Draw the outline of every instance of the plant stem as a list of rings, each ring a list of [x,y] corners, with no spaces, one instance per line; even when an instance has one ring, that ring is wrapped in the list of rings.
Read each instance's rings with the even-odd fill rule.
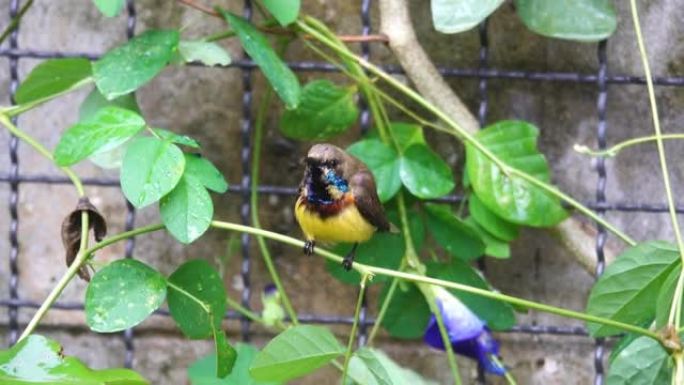
[[[501,160],[482,144],[470,133],[462,128],[446,114],[428,102],[418,93],[391,76],[378,67],[351,52],[345,47],[340,46],[315,29],[310,27],[307,23],[313,22],[311,18],[307,18],[307,22],[297,21],[298,27],[338,53],[343,58],[356,61],[360,65],[385,81],[396,89],[412,99],[424,108],[446,123],[452,129],[443,129],[443,131],[452,134],[481,152],[497,166],[505,175],[518,177],[556,197],[567,202],[585,215],[602,225],[629,245],[634,246],[636,242],[604,219],[582,204],[553,186],[539,180],[531,175],[509,166]]]
[[[14,125],[8,116],[0,113],[0,123],[4,125],[11,133],[34,148],[38,152],[46,158],[54,163],[53,157],[50,151],[32,137]],[[83,185],[79,177],[68,167],[59,167],[70,179],[76,189],[79,196],[81,197],[85,196]]]
[[[93,82],[95,80],[91,77],[87,77],[74,84],[67,89],[57,93],[38,99],[26,103],[0,109],[0,114],[5,115],[11,118],[19,115],[41,105],[58,97],[72,92],[80,88]]]
[[[242,306],[239,302],[235,301],[229,297],[227,297],[226,302],[228,305],[239,313],[252,321],[260,323],[265,326],[265,321],[256,313]]]
[[[593,150],[586,146],[577,144],[574,146],[574,150],[579,153],[589,155],[595,157],[603,156],[612,157],[616,156],[621,150],[635,145],[659,140],[657,135],[653,135],[651,136],[646,136],[634,138],[621,142],[607,149],[601,150]],[[680,133],[673,134],[663,134],[659,136],[662,140],[675,140],[684,139],[684,134]]]
[[[675,236],[679,250],[682,262],[684,263],[684,243],[678,221],[675,204],[669,178],[669,173],[660,124],[651,71],[645,46],[642,35],[636,2],[636,0],[630,0],[631,12],[641,59],[644,69],[652,117],[663,181],[667,198],[669,211]],[[680,317],[676,317],[675,322],[675,327],[679,328],[681,321]],[[671,313],[675,311],[677,302],[673,302],[671,308]],[[678,281],[677,290],[681,293],[682,289],[682,285]],[[684,274],[684,268],[680,274]],[[680,299],[682,294],[679,294]]]
[[[266,91],[261,101],[257,114],[255,123],[255,127],[252,152],[253,150],[250,187],[251,189],[250,195],[251,217],[253,226],[257,228],[261,228],[258,206],[258,185],[259,181],[261,152],[265,118],[273,97],[273,92],[271,87],[267,87]],[[298,325],[299,323],[296,313],[286,292],[275,267],[269,250],[265,240],[261,237],[256,237],[263,259],[271,278],[279,293],[284,307],[293,324]]]
[[[384,299],[368,338],[367,345],[371,346],[376,335],[379,330],[383,320],[396,291],[399,282],[399,278],[394,278],[391,283],[387,293]],[[401,266],[399,270],[402,270]]]
[[[448,332],[444,323],[444,318],[436,297],[430,285],[418,285],[426,299],[432,312],[435,317],[445,350],[447,354],[448,361],[454,378],[454,385],[461,385],[462,383],[458,366]]]
[[[515,379],[508,369],[504,373],[504,377],[509,385],[517,385],[517,383]],[[499,358],[495,355],[491,355],[491,360],[498,365],[503,367],[503,364]]]
[[[360,284],[360,288],[355,309],[354,318],[350,334],[347,348],[343,365],[341,383],[345,384],[349,362],[351,358],[352,353],[356,336],[360,314],[364,298],[366,287],[367,281],[370,276],[366,274],[362,276]]]
[[[7,37],[15,30],[18,25],[20,20],[32,5],[34,0],[28,0],[22,7],[17,14],[11,21],[10,23],[5,29],[0,36],[0,44],[2,44]]]

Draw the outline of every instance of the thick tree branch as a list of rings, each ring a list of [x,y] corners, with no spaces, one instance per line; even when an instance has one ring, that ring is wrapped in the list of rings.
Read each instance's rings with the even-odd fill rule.
[[[423,96],[437,107],[446,113],[464,129],[472,133],[478,132],[479,125],[477,120],[442,77],[417,39],[411,21],[407,0],[379,0],[380,16],[380,32],[389,38],[389,45],[402,67],[417,89]],[[596,254],[595,241],[596,231],[575,218],[570,218],[553,228],[553,233],[559,237],[561,243],[590,274],[596,274]],[[613,247],[607,246],[603,252],[607,263],[611,263],[617,253]]]

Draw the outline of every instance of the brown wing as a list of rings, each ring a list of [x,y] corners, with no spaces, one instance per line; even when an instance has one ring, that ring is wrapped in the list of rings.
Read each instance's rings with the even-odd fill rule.
[[[356,206],[362,216],[380,231],[390,231],[390,225],[386,217],[382,206],[379,200],[374,179],[369,170],[364,170],[358,172],[353,175],[349,182]]]

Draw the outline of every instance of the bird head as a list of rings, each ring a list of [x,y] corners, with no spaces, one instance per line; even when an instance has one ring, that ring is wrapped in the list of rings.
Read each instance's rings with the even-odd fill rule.
[[[326,201],[339,198],[342,194],[347,192],[349,188],[347,180],[344,176],[349,175],[350,170],[349,166],[351,157],[343,150],[331,144],[315,144],[309,151],[304,161],[306,167],[305,176],[305,184],[307,188],[306,192],[308,196]]]

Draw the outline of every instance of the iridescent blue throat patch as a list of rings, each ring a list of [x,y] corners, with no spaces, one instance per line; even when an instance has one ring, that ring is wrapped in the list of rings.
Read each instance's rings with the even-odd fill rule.
[[[331,185],[332,185],[338,190],[343,193],[349,192],[349,189],[347,181],[340,177],[332,170],[328,170],[325,176],[326,181]]]

